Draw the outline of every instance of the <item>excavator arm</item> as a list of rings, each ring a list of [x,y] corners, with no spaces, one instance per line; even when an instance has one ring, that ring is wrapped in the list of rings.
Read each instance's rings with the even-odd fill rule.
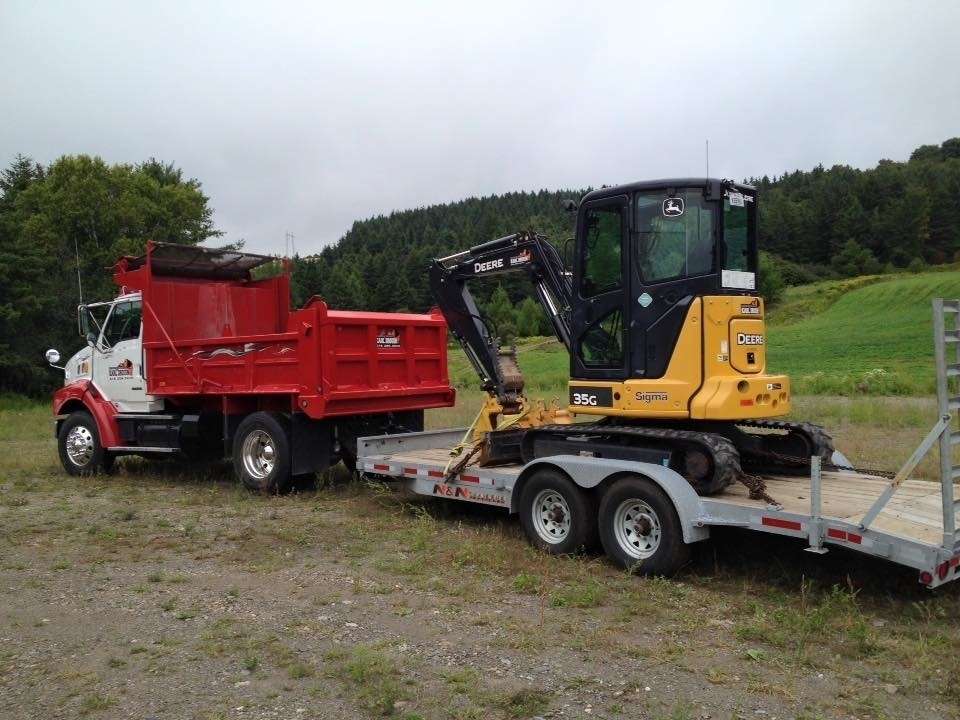
[[[527,273],[533,283],[538,300],[549,318],[557,338],[569,349],[571,344],[569,317],[572,299],[572,278],[557,249],[543,236],[527,230],[487,242],[451,256],[435,259],[432,263],[429,275],[432,293],[452,332],[462,346],[469,360],[481,379],[481,388],[489,393],[507,412],[523,402],[523,378],[515,361],[513,351],[502,349],[481,314],[469,288],[470,279],[518,271]]]

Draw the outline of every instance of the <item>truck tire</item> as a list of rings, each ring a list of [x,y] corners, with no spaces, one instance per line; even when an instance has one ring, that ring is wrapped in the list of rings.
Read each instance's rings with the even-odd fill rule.
[[[75,476],[86,476],[101,472],[108,472],[112,468],[114,457],[103,448],[96,422],[87,411],[75,411],[63,422],[58,433],[58,450],[62,465],[68,474]]]
[[[596,509],[591,496],[572,482],[565,474],[550,468],[542,468],[535,471],[523,486],[519,500],[520,524],[528,539],[535,547],[555,555],[571,554],[588,549],[596,542]]]
[[[599,534],[605,553],[616,564],[626,569],[646,575],[673,575],[689,558],[689,546],[684,543],[679,518],[670,498],[653,482],[644,478],[632,476],[619,479],[602,494],[599,510]]]
[[[265,493],[277,493],[287,491],[291,482],[291,462],[290,439],[281,416],[264,412],[256,412],[244,418],[239,425],[234,437],[233,446],[233,462],[236,476],[249,490]]]

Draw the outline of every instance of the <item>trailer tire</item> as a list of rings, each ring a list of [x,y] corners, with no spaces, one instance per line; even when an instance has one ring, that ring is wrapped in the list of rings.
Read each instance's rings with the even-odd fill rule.
[[[291,461],[290,438],[281,416],[264,412],[257,412],[248,416],[241,421],[234,436],[233,447],[233,461],[236,477],[250,490],[265,493],[279,493],[289,489],[291,481]]]
[[[100,471],[109,472],[113,465],[114,456],[103,448],[96,422],[87,411],[75,411],[62,424],[58,433],[58,450],[62,465],[68,474],[75,476],[85,476],[92,475]]]
[[[604,551],[614,563],[626,569],[645,575],[672,575],[688,560],[690,552],[689,546],[684,543],[679,517],[669,497],[652,481],[641,477],[631,476],[619,479],[603,493],[599,508],[599,532]]]
[[[535,547],[555,555],[573,554],[587,549],[596,544],[596,507],[591,495],[576,485],[565,474],[550,468],[542,468],[534,471],[522,488],[519,500],[520,524],[528,539]]]

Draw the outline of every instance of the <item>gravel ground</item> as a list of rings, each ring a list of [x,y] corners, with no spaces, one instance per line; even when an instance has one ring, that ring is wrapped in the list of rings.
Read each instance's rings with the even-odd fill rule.
[[[279,499],[246,495],[221,474],[192,483],[133,468],[107,478],[72,480],[56,474],[0,486],[0,514],[6,547],[0,568],[0,718],[95,718],[614,718],[726,719],[903,718],[929,720],[960,717],[956,703],[903,667],[888,667],[886,655],[859,658],[838,653],[836,640],[810,640],[802,652],[738,633],[751,616],[754,595],[768,603],[784,586],[758,577],[748,556],[758,550],[737,535],[701,549],[690,569],[671,581],[626,577],[599,559],[548,559],[529,550],[511,519],[432,502],[404,503],[357,483]],[[805,571],[798,545],[778,544],[766,550],[792,587],[801,588]],[[870,612],[868,629],[883,638],[885,619]],[[845,581],[842,557],[824,580]],[[877,601],[887,588],[861,590]]]

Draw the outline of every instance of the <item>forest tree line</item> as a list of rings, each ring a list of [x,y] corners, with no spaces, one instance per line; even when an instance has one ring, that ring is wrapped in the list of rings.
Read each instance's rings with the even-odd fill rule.
[[[109,269],[119,256],[143,254],[147,240],[215,246],[222,233],[215,228],[211,207],[199,181],[185,178],[179,169],[154,159],[135,165],[109,165],[94,156],[65,156],[45,168],[22,154],[0,175],[0,391],[42,396],[61,382],[60,375],[48,368],[41,358],[49,346],[71,355],[77,348],[76,305],[81,301],[106,300],[115,294]],[[745,180],[757,186],[760,201],[761,291],[774,302],[783,284],[918,268],[960,261],[960,137],[942,143],[918,147],[907,162],[880,161],[875,169],[861,170],[842,165]],[[549,237],[562,250],[573,233],[573,219],[563,202],[580,198],[588,189],[518,192],[401,211],[356,222],[340,240],[313,256],[292,258],[294,306],[318,294],[333,308],[421,312],[433,305],[425,274],[430,261],[520,230],[533,230]],[[482,280],[473,290],[484,310],[503,334],[533,335],[551,332],[524,274]]]
[[[761,290],[774,304],[783,285],[911,269],[960,261],[960,137],[917,148],[906,163],[881,160],[875,169],[861,170],[842,165],[784,174],[779,177],[746,178],[758,188],[761,261]],[[295,258],[295,292],[299,300],[320,293],[332,307],[424,311],[432,305],[425,277],[429,261],[525,229],[545,234],[561,249],[573,233],[573,217],[563,208],[564,200],[580,198],[588,189],[473,197],[456,203],[393,213],[356,222],[341,240],[313,257]],[[505,305],[513,305],[518,330],[527,325],[519,315],[529,316],[524,300],[532,294],[526,277],[520,274],[485,281],[487,289],[475,293],[483,308],[493,313],[502,312]],[[546,334],[550,327],[544,318],[540,328]]]
[[[198,181],[184,178],[180,170],[153,159],[137,165],[107,165],[102,159],[85,156],[63,157],[46,168],[21,154],[0,177],[0,392],[41,396],[62,383],[62,372],[53,371],[43,360],[44,350],[55,346],[66,359],[83,343],[77,332],[77,306],[82,299],[87,302],[106,300],[117,295],[110,270],[120,256],[143,254],[147,239],[191,245],[222,235],[213,225],[211,206]]]

